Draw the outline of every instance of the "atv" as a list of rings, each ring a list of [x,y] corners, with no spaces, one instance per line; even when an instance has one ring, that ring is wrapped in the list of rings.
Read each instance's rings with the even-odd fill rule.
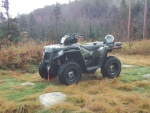
[[[95,73],[97,69],[101,68],[101,72],[103,77],[113,78],[119,76],[121,71],[121,63],[119,59],[113,56],[108,56],[107,53],[112,51],[114,49],[118,49],[122,48],[122,43],[120,42],[114,42],[114,37],[111,35],[106,35],[106,36],[103,42],[98,42],[100,41],[83,44],[83,45],[78,43],[78,39],[79,35],[73,35],[72,37],[68,35],[65,35],[61,40],[61,44],[52,45],[46,46],[44,48],[43,57],[43,61],[40,63],[39,68],[39,73],[41,77],[47,79],[48,81],[52,78],[58,76],[59,82],[66,85],[74,84],[79,82],[82,76],[82,74],[93,74]]]

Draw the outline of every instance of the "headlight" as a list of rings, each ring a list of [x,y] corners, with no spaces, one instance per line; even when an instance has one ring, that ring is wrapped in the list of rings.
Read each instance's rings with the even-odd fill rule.
[[[59,56],[63,55],[64,51],[63,53],[63,50],[60,50],[58,53]]]
[[[105,38],[105,42],[104,40],[105,44],[110,44],[114,42],[114,37],[111,35],[106,35]]]

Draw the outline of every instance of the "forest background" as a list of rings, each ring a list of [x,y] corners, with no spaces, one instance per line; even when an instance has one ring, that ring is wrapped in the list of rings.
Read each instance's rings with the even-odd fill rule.
[[[116,40],[123,41],[128,41],[128,32],[129,10],[131,4],[130,35],[130,41],[145,39],[149,39],[150,37],[150,22],[150,2],[146,0],[132,0],[132,5],[129,1],[131,0],[79,0],[71,1],[67,4],[62,4],[56,3],[56,4],[37,9],[32,12],[28,14],[21,14],[14,18],[12,18],[9,12],[9,0],[3,0],[1,4],[5,10],[0,13],[0,45],[7,44],[10,42],[14,42],[17,43],[26,40],[32,39],[37,42],[45,41],[49,41],[55,43],[59,43],[61,38],[67,33],[71,34],[76,33],[83,34],[86,40],[90,39],[94,41],[97,40],[102,40],[108,34],[113,34]],[[146,17],[146,24],[145,26],[146,30],[146,34],[143,38],[143,29],[145,19]],[[146,12],[144,11],[146,6]],[[146,13],[146,16],[143,14]]]

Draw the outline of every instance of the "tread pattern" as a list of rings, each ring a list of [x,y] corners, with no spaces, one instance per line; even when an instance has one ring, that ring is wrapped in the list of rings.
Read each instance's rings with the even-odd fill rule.
[[[46,69],[44,67],[44,63],[42,61],[41,64],[39,66],[39,73],[41,77],[41,78],[45,78],[47,81],[48,77],[48,73]],[[58,74],[58,73],[53,71],[53,73],[50,69],[50,78],[53,78],[57,76]]]
[[[105,77],[114,78],[116,76],[117,78],[120,74],[121,70],[121,63],[119,59],[113,56],[108,56],[110,57],[107,57],[105,61],[104,62],[104,63],[101,68],[101,72],[104,78]],[[118,70],[115,74],[115,75],[110,73],[109,70],[109,66],[111,62],[115,62],[118,66]]]
[[[80,66],[75,62],[73,61],[68,61],[61,66],[60,67],[58,72],[59,82],[63,84],[68,85],[79,82],[81,78],[82,74]],[[67,81],[66,76],[66,72],[68,68],[73,68],[77,70],[78,74],[76,80],[71,82]]]

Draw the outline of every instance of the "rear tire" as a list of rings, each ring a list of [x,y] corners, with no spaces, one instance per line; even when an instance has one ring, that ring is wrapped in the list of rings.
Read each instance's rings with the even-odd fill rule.
[[[71,61],[64,63],[60,68],[58,72],[59,82],[63,84],[68,85],[72,84],[77,83],[80,81],[82,74],[80,66],[75,62]]]
[[[101,68],[101,72],[103,76],[103,77],[107,77],[111,78],[118,77],[120,75],[121,69],[121,63],[119,59],[113,56],[108,56],[110,57],[107,57],[103,64]]]
[[[44,79],[48,80],[48,73],[45,67],[44,66],[44,62],[41,62],[40,66],[39,64],[39,73],[41,77],[42,78],[46,78]],[[53,69],[53,71],[50,70],[50,78],[53,78],[57,76],[58,75],[57,72],[58,74],[57,70],[55,73]]]

